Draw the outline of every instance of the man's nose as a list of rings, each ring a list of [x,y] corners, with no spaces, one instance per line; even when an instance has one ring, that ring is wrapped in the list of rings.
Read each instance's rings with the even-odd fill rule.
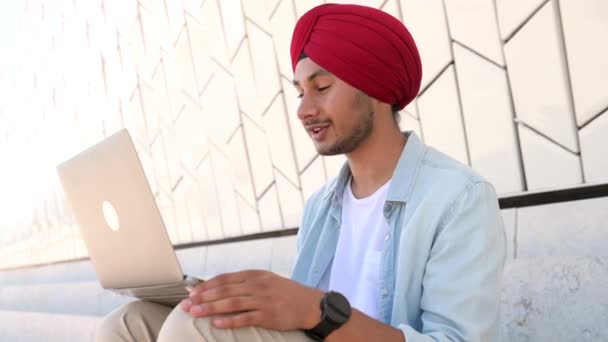
[[[318,105],[313,100],[310,96],[303,95],[297,111],[298,118],[302,121],[318,115],[319,111]]]

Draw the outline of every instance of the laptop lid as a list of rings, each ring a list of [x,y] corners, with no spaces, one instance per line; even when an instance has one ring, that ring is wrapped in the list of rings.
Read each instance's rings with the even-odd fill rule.
[[[99,281],[104,288],[126,288],[173,283],[181,281],[184,277],[159,211],[128,131],[123,129],[58,166],[57,170],[66,195],[74,213]]]

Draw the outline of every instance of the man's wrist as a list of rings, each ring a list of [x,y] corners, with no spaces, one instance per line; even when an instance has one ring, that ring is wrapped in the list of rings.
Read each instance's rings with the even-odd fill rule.
[[[323,341],[334,331],[338,329],[350,319],[352,313],[352,309],[348,300],[345,296],[338,292],[332,291],[323,294],[322,298],[319,304],[319,309],[321,318],[318,324],[311,329],[305,330],[306,335],[316,341]]]
[[[321,302],[325,293],[320,290],[315,290],[314,294],[308,302],[309,309],[303,324],[302,330],[308,330],[313,328],[318,325],[321,321],[322,312],[321,311]]]

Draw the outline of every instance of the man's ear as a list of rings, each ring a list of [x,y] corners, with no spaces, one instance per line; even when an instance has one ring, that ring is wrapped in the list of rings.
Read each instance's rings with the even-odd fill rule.
[[[378,112],[380,101],[371,96],[367,95],[366,95],[370,101],[371,107],[371,108],[373,111],[374,112]]]
[[[372,97],[370,97],[372,106],[374,113],[387,113],[391,115],[392,117],[392,106],[389,104],[376,99]]]

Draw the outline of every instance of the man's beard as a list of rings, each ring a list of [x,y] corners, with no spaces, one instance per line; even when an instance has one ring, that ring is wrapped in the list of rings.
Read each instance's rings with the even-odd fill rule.
[[[320,155],[329,156],[343,154],[347,154],[355,150],[365,139],[369,137],[373,129],[373,118],[374,112],[370,111],[359,118],[359,123],[349,135],[337,141],[332,145],[325,149],[319,147],[317,150]]]

